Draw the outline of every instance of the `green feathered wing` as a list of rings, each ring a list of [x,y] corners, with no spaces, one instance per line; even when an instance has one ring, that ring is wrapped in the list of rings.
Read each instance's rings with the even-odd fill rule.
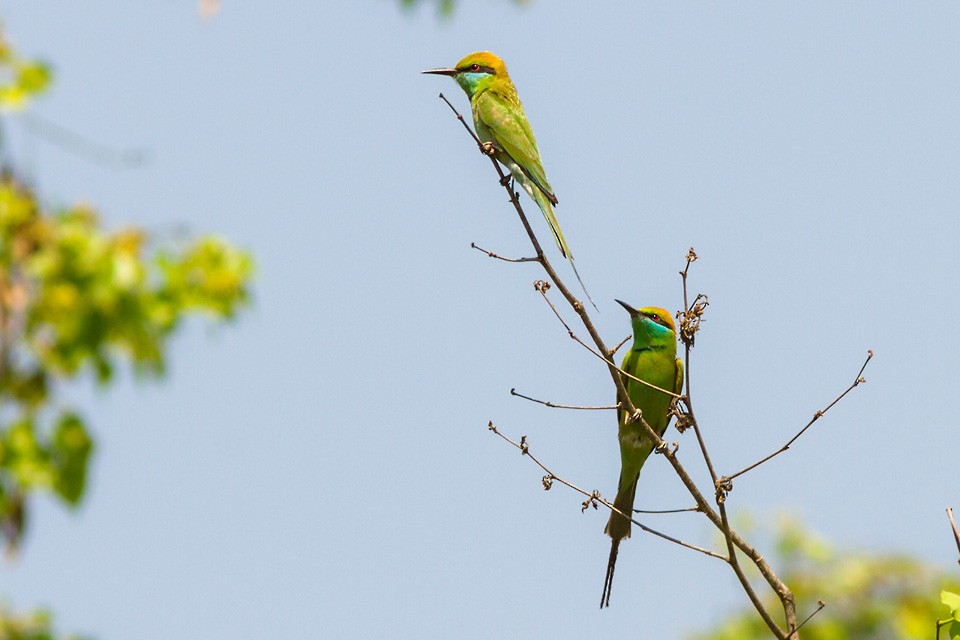
[[[483,141],[494,143],[495,158],[509,169],[513,177],[538,205],[550,228],[561,254],[567,258],[588,300],[596,307],[577,270],[572,255],[553,210],[558,201],[546,178],[536,141],[519,99],[488,90],[477,95],[471,103],[478,134]]]
[[[531,127],[519,102],[511,102],[493,91],[486,91],[477,97],[474,104],[474,115],[478,125],[488,131],[497,152],[494,156],[510,170],[514,178],[539,206],[564,257],[572,257],[552,207],[558,201],[546,178],[536,141]]]

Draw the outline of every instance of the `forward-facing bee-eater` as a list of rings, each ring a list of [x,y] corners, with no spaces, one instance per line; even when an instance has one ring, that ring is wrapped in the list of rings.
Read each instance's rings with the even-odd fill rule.
[[[656,307],[636,308],[617,300],[630,314],[633,332],[633,344],[623,359],[621,370],[652,385],[658,389],[624,376],[624,384],[632,404],[641,411],[642,417],[661,438],[670,421],[670,409],[674,395],[679,395],[682,389],[684,369],[682,361],[676,357],[676,328],[668,311]],[[621,471],[614,506],[629,517],[632,513],[639,474],[654,445],[640,421],[633,421],[627,411],[622,408],[618,410],[618,432],[621,454]],[[630,537],[631,523],[629,518],[612,511],[604,531],[613,539],[600,607],[608,606],[619,544],[622,539]]]
[[[588,299],[593,303],[575,267],[572,255],[552,208],[559,203],[546,178],[536,140],[513,83],[502,60],[491,52],[474,52],[465,57],[453,68],[442,68],[427,70],[422,73],[450,76],[460,85],[470,99],[473,118],[478,137],[491,151],[494,158],[508,168],[513,178],[539,206],[563,256],[568,259]]]

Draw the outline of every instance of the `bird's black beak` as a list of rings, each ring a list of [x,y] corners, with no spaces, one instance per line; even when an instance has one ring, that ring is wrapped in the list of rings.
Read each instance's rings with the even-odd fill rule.
[[[632,318],[640,314],[637,309],[630,305],[616,298],[615,301],[625,308]]]
[[[459,71],[457,69],[449,68],[439,68],[435,69],[425,70],[421,73],[426,74],[430,74],[452,76],[456,75]]]

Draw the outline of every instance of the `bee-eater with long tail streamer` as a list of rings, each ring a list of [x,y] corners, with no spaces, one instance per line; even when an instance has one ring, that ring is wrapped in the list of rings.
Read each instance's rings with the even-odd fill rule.
[[[538,205],[545,217],[562,255],[568,259],[588,299],[594,304],[576,270],[572,255],[553,211],[558,200],[546,178],[536,140],[513,83],[502,60],[491,52],[475,52],[465,57],[453,68],[428,69],[422,73],[450,76],[460,85],[470,99],[473,118],[478,137],[491,151],[494,158],[508,168],[513,178]]]
[[[670,314],[663,309],[655,307],[637,309],[621,301],[617,300],[630,314],[633,332],[633,343],[623,360],[621,369],[631,375],[669,393],[656,389],[630,378],[624,377],[624,384],[632,404],[641,411],[642,417],[661,438],[670,421],[670,410],[674,394],[680,394],[683,386],[684,367],[682,361],[676,357],[676,329]],[[613,539],[600,607],[608,606],[619,544],[631,535],[631,522],[628,516],[632,514],[640,471],[655,446],[640,421],[633,421],[627,411],[621,407],[618,411],[618,434],[621,452],[621,471],[614,506],[626,516],[612,511],[604,531]]]

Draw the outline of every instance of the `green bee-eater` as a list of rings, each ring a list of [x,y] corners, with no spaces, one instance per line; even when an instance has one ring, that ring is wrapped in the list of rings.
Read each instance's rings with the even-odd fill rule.
[[[677,356],[676,329],[670,314],[666,310],[655,307],[636,309],[622,301],[617,300],[630,314],[633,332],[633,343],[623,360],[621,367],[623,371],[661,389],[679,395],[683,385],[683,363]],[[631,421],[631,416],[623,409],[618,409],[618,435],[621,453],[621,471],[614,506],[628,516],[632,514],[639,473],[655,446],[640,421]],[[670,410],[673,396],[624,376],[624,385],[634,406],[642,412],[642,418],[662,437],[670,421]],[[631,523],[629,518],[612,511],[604,531],[613,539],[600,607],[609,605],[610,594],[619,544],[622,539],[630,537]]]
[[[546,219],[562,255],[568,259],[588,299],[593,303],[576,270],[571,253],[552,208],[559,202],[546,178],[536,140],[513,83],[502,60],[491,52],[475,52],[462,59],[455,67],[427,70],[422,73],[451,76],[466,93],[470,100],[476,132],[482,143],[489,145],[494,158],[509,169],[511,175],[538,205]]]

